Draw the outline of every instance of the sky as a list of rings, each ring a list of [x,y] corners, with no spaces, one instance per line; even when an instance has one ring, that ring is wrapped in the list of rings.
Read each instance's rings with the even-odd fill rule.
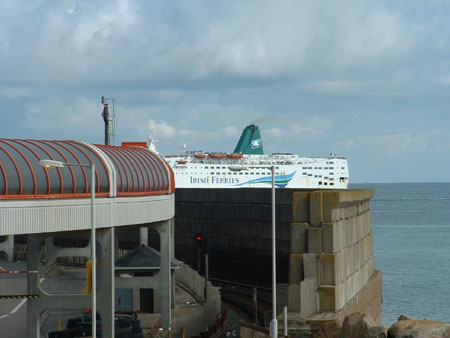
[[[333,152],[348,159],[351,182],[449,182],[450,159],[450,2],[433,0],[363,1],[284,0],[212,1],[65,0],[59,1],[1,0],[0,5],[0,138],[73,139],[96,143],[104,142],[101,96],[116,99],[118,141],[145,141],[152,130],[161,154],[180,153],[186,143],[187,149],[232,152],[244,127],[249,124],[257,124],[261,132],[265,152],[291,152],[304,156],[326,156]]]

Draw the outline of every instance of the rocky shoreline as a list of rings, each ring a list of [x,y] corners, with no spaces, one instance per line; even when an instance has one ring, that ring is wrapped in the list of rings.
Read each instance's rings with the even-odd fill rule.
[[[369,314],[355,313],[346,317],[341,327],[335,322],[329,322],[320,327],[317,332],[312,336],[315,338],[450,338],[450,323],[440,321],[432,320],[410,318],[401,314],[397,321],[388,328],[384,326],[378,326]]]

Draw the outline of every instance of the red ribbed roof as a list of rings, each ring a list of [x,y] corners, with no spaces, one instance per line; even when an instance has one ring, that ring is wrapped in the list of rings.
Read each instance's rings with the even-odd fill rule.
[[[87,164],[94,162],[96,167],[96,196],[146,195],[174,193],[174,182],[173,173],[164,160],[146,148],[138,147],[129,147],[93,145],[76,141],[56,141],[34,140],[0,139],[0,199],[12,198],[16,199],[25,198],[56,198],[85,197],[90,195],[89,167],[67,166],[60,168],[45,169],[39,166],[39,159],[49,159],[68,163]]]

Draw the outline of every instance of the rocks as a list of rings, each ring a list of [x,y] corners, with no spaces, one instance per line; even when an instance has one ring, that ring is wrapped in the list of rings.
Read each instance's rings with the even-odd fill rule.
[[[355,313],[346,317],[343,324],[340,335],[340,338],[385,338],[387,337],[385,328],[381,326],[377,326],[375,322],[372,317],[368,314]]]
[[[382,326],[372,326],[374,327],[369,327],[365,334],[364,334],[363,338],[386,338],[387,336],[387,331],[386,327]]]
[[[320,327],[313,337],[316,338],[386,338],[387,336],[386,328],[382,326],[377,326],[372,317],[369,314],[355,313],[346,317],[341,328],[340,328],[336,322],[332,321],[325,324]]]
[[[409,318],[403,315],[398,318],[398,321],[391,326],[388,331],[388,337],[391,338],[450,338],[450,323],[440,321],[430,320],[422,320]]]
[[[335,321],[330,321],[321,326],[317,332],[313,337],[316,338],[339,338],[340,336],[340,332],[341,328],[337,324]]]

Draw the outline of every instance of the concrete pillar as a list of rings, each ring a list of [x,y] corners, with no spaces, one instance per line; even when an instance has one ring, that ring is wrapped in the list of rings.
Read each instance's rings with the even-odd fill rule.
[[[148,245],[148,228],[146,227],[141,227],[140,230],[140,245]]]
[[[40,324],[40,316],[41,312],[39,308],[39,299],[27,299],[27,338],[39,338]],[[27,235],[27,269],[31,271],[39,271],[39,259],[41,238],[36,235]],[[39,295],[39,287],[38,285],[40,282],[38,274],[27,274],[27,295]]]
[[[9,261],[12,261],[14,258],[14,236],[12,235],[8,235],[10,236],[5,236],[6,238],[4,242],[0,243],[0,251],[5,252]]]
[[[114,256],[115,258],[119,258],[119,230],[118,228],[114,228]]]
[[[115,290],[115,283],[114,264],[115,260],[114,255],[115,242],[114,237],[114,228],[102,228],[97,230],[96,237],[100,245],[99,255],[97,263],[98,280],[97,285],[97,310],[101,316],[102,328],[102,337],[114,337]]]
[[[156,229],[160,236],[160,242],[161,264],[159,274],[159,287],[161,310],[161,324],[163,328],[168,329],[171,325],[171,307],[172,303],[171,299],[172,293],[170,266],[171,258],[171,220],[163,221],[157,224]]]

